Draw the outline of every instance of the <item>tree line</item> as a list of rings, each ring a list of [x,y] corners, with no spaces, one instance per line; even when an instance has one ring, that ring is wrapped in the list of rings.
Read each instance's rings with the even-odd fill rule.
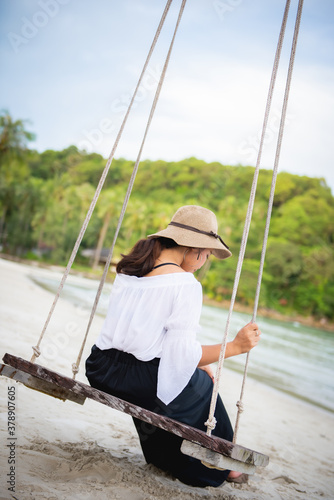
[[[26,131],[26,124],[18,119],[15,123],[7,112],[0,114],[0,243],[2,252],[25,258],[37,258],[60,265],[66,263],[92,199],[106,161],[101,155],[94,153],[88,154],[72,146],[60,151],[48,150],[40,153],[26,146],[34,135]],[[288,314],[296,313],[334,320],[334,198],[324,179],[299,176],[282,172],[278,176],[259,305]],[[230,300],[243,228],[254,171],[253,167],[223,165],[217,162],[207,163],[194,157],[176,162],[146,160],[141,162],[131,197],[114,252],[115,259],[131,248],[137,240],[166,226],[171,216],[183,204],[198,204],[209,208],[217,214],[220,234],[233,253],[233,257],[224,261],[211,260],[200,277],[206,297],[217,301]],[[121,158],[113,160],[108,176],[81,245],[81,250],[111,245],[134,162]],[[253,306],[271,181],[271,171],[263,169],[260,173],[253,215],[238,293],[237,301],[244,305]],[[80,254],[77,262],[89,265],[89,261]]]

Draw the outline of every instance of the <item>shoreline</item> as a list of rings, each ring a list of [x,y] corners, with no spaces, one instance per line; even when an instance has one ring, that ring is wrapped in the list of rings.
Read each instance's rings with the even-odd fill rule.
[[[257,311],[257,316],[269,319],[281,321],[287,323],[298,323],[304,326],[330,332],[334,332],[334,322],[330,322],[324,319],[318,320],[310,315],[306,317],[299,314],[290,315],[286,315],[272,309],[259,307]],[[28,266],[52,270],[56,270],[63,273],[66,267],[51,264],[47,264],[37,260],[22,259],[18,257],[0,253],[0,259],[2,259],[27,265]],[[102,271],[100,270],[96,272],[78,270],[71,268],[70,274],[81,277],[98,280],[102,277]],[[229,310],[230,305],[230,301],[226,300],[221,301],[217,301],[204,296],[203,299],[203,304],[214,307],[226,310]],[[253,307],[243,305],[235,301],[234,310],[238,312],[248,314],[252,317],[253,311]],[[111,283],[110,273],[106,280],[106,283]]]
[[[74,274],[70,274],[59,299],[68,301],[73,305],[91,310],[92,301],[95,295],[99,280],[92,279]],[[261,372],[261,366],[258,371],[251,370],[248,376],[268,386],[278,390],[285,394],[295,397],[298,401],[303,401],[323,410],[334,413],[334,406],[328,401],[312,393],[308,394],[303,391],[298,390],[298,385],[290,384],[289,380],[285,378],[285,383],[271,383],[266,374]],[[32,281],[43,289],[55,295],[63,273],[63,269],[55,269],[27,266],[24,267],[29,271],[28,276]],[[104,291],[100,299],[96,314],[103,319],[104,319],[108,305],[110,291],[113,284],[109,282],[105,284]],[[233,364],[229,366],[229,360],[225,366],[238,375],[243,374],[244,365]],[[282,327],[296,329],[296,324],[287,324],[279,321],[275,322],[273,320],[271,328]],[[227,310],[204,305],[204,308],[208,306],[211,310],[210,314],[224,314],[225,318],[227,317]],[[315,332],[313,330],[312,335],[324,335],[323,331]],[[261,323],[267,322],[267,327],[271,322],[261,317]],[[218,337],[212,337],[209,342],[215,343]],[[244,319],[240,320],[246,322],[250,319],[243,313]],[[207,343],[208,339],[201,336],[202,343]],[[238,312],[234,311],[235,316],[238,316]],[[72,286],[78,293],[72,291]],[[83,294],[81,290],[87,290]],[[307,333],[307,328],[303,330]]]
[[[16,411],[18,426],[17,467],[17,479],[14,495],[22,500],[51,498],[55,500],[90,500],[95,497],[101,500],[242,500],[275,500],[279,498],[291,498],[295,500],[333,498],[334,482],[332,471],[334,440],[333,431],[334,415],[326,411],[269,387],[254,379],[248,379],[238,440],[241,445],[268,455],[271,460],[266,468],[259,467],[246,485],[223,484],[220,488],[194,488],[183,484],[145,462],[131,418],[125,414],[90,400],[83,405],[61,401],[29,389],[4,377],[0,377],[0,418],[7,424],[7,399],[8,387],[15,386],[18,405]],[[0,259],[1,284],[0,291],[0,353],[9,352],[27,359],[31,354],[31,345],[35,345],[44,319],[54,295],[29,279],[31,267]],[[71,364],[76,358],[87,320],[87,312],[65,300],[60,300],[41,347],[42,351],[39,363],[70,377]],[[233,426],[237,409],[235,403],[239,393],[242,376],[226,369],[220,389]],[[83,360],[89,352],[103,319],[96,316],[84,353]],[[0,467],[8,472],[8,457],[6,446],[1,446]],[[1,443],[7,443],[7,425],[1,425],[0,430]],[[83,361],[76,379],[86,383]],[[0,487],[3,498],[10,498],[3,481]]]
[[[318,320],[311,316],[307,317],[299,315],[285,315],[277,311],[270,309],[259,307],[257,311],[257,317],[261,317],[265,318],[279,321],[287,323],[299,323],[300,325],[329,332],[334,332],[334,323],[330,323],[326,321]],[[230,301],[217,301],[204,297],[203,304],[214,307],[221,308],[225,310],[229,310]],[[245,306],[236,302],[234,305],[234,310],[238,312],[248,314],[252,316],[253,312],[253,308],[250,306]]]

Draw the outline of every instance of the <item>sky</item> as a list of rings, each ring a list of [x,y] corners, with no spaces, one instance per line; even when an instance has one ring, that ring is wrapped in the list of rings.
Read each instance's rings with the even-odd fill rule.
[[[60,150],[74,144],[80,149],[109,156],[131,95],[136,85],[166,3],[161,0],[0,0],[0,109],[7,109],[14,119],[27,119],[26,128],[36,134],[36,140],[29,145],[40,152],[49,149]],[[142,159],[176,161],[193,156],[208,162],[215,161],[231,165],[255,165],[272,68],[286,0],[188,0],[175,41],[166,77],[143,150]],[[334,139],[334,0],[305,0],[297,48],[279,165],[279,170],[312,177],[323,177],[334,194],[333,143]],[[129,159],[136,159],[144,133],[156,87],[173,32],[181,1],[174,0],[115,155]],[[298,1],[292,0],[261,166],[270,170],[274,163],[277,137]]]

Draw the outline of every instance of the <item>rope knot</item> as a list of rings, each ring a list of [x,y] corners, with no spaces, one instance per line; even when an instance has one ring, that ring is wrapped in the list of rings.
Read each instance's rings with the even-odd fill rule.
[[[79,371],[79,369],[76,363],[73,363],[72,365],[72,369],[73,375],[76,375]]]
[[[214,430],[216,426],[217,421],[215,417],[210,418],[212,419],[208,419],[205,423],[205,427],[206,425],[209,430],[210,428],[210,431]]]
[[[238,408],[239,413],[242,413],[244,411],[244,407],[243,402],[239,400],[236,404],[236,405]]]
[[[36,346],[32,346],[32,349],[34,353],[35,357],[39,357],[41,353],[41,350]]]

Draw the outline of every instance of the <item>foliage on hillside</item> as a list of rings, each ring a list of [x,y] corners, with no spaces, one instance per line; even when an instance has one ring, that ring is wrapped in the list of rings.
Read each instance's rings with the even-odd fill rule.
[[[65,263],[71,251],[106,162],[100,155],[81,153],[73,146],[61,151],[47,151],[40,153],[14,144],[12,148],[0,150],[0,243],[4,252],[23,257],[38,253],[52,262]],[[281,173],[278,177],[261,293],[260,305],[288,313],[295,312],[334,319],[334,199],[324,180]],[[128,250],[138,239],[166,226],[171,216],[179,206],[186,204],[199,204],[212,209],[217,215],[221,234],[233,253],[233,257],[224,261],[212,260],[201,278],[206,296],[216,300],[230,299],[239,249],[254,171],[254,167],[228,166],[215,162],[209,164],[195,158],[189,158],[178,162],[142,161],[115,250],[115,257]],[[104,248],[111,245],[118,218],[134,163],[124,159],[115,159],[80,248],[95,248],[101,234]],[[272,172],[262,170],[259,177],[257,195],[237,300],[245,305],[253,305]],[[30,137],[22,136],[23,143]]]

